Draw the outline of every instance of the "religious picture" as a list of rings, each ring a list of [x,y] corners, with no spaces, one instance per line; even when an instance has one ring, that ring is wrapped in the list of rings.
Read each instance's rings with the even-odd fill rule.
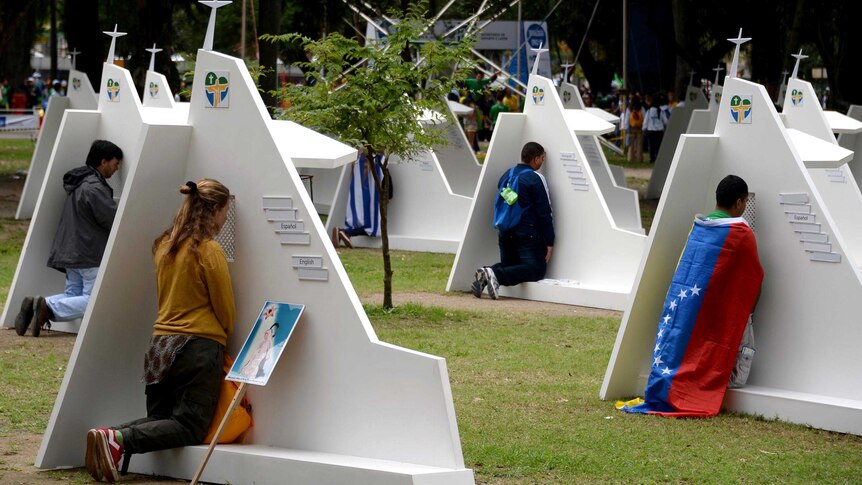
[[[284,349],[286,343],[304,309],[304,305],[271,302],[266,301],[256,322],[245,342],[238,356],[226,378],[228,380],[258,385],[266,385],[272,372]]]

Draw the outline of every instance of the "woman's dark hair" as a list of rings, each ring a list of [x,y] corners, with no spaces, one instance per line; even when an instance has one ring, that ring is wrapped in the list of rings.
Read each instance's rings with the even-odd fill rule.
[[[106,140],[95,140],[92,144],[86,159],[86,165],[97,169],[101,164],[102,160],[111,160],[115,158],[119,160],[123,160],[123,151],[115,144]]]
[[[747,184],[743,179],[735,175],[727,175],[718,185],[716,191],[716,205],[721,208],[731,208],[737,200],[747,197],[749,193]]]
[[[154,241],[153,248],[153,254],[164,243],[168,245],[166,255],[171,256],[176,253],[181,243],[191,238],[191,251],[196,254],[200,243],[208,239],[212,239],[218,232],[219,228],[215,220],[215,214],[229,202],[230,192],[224,185],[214,179],[202,179],[197,182],[189,182],[179,187],[179,191],[186,196],[176,215],[172,226]]]
[[[535,158],[542,155],[546,151],[541,144],[534,142],[527,142],[523,147],[521,153],[521,163],[528,163]]]

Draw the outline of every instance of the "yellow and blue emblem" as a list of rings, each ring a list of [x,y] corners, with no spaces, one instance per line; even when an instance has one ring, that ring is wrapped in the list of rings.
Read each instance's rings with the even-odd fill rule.
[[[149,94],[151,98],[156,98],[158,97],[159,89],[159,85],[156,83],[151,81],[149,84],[148,88]]]
[[[534,86],[531,93],[533,102],[536,105],[544,105],[544,99],[545,93],[543,89],[537,86]]]
[[[801,90],[793,89],[791,93],[791,97],[792,105],[795,106],[802,106],[803,102],[803,93]]]
[[[229,108],[229,72],[225,71],[210,71],[205,75],[204,82],[204,91],[208,107],[217,108]]]
[[[72,85],[74,90],[79,90],[81,86],[81,79],[79,78],[73,78],[72,81]]]
[[[120,94],[120,85],[119,80],[115,80],[108,78],[106,85],[106,90],[109,102],[119,102]]]
[[[730,102],[730,111],[732,119],[732,123],[741,124],[751,124],[752,110],[751,96],[733,95]]]

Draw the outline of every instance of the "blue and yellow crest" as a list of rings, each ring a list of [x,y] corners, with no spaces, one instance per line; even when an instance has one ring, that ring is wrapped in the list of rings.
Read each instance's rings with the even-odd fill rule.
[[[544,105],[544,99],[545,93],[543,89],[535,85],[532,90],[532,100],[535,105]]]
[[[801,90],[793,89],[791,93],[791,97],[792,105],[795,106],[802,106],[803,102],[803,93]]]
[[[156,83],[151,81],[148,86],[148,91],[151,98],[156,98],[158,95],[159,89],[159,85]]]
[[[205,86],[204,91],[206,98],[208,107],[217,108],[229,108],[229,72],[225,71],[214,72],[210,71],[205,75],[204,82]]]
[[[73,78],[72,81],[72,86],[74,90],[79,90],[81,86],[81,79],[79,78]]]
[[[732,119],[732,123],[741,124],[750,124],[752,117],[752,109],[751,96],[733,95],[730,102],[730,111]]]
[[[568,103],[571,100],[572,94],[568,89],[564,89],[562,95],[564,103]]]
[[[106,85],[106,90],[109,102],[119,102],[120,92],[120,85],[119,80],[115,80],[108,78]]]

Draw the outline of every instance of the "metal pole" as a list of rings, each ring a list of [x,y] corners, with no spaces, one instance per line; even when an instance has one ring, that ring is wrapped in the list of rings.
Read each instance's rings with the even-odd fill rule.
[[[623,62],[622,71],[622,89],[628,89],[627,74],[627,66],[628,36],[628,7],[627,9],[628,1],[626,0],[622,0],[623,6],[622,31],[622,64]]]
[[[522,7],[521,2],[518,3],[517,26],[517,45],[521,46],[522,40]],[[521,60],[520,51],[516,52],[517,58],[517,71],[516,78],[518,79],[519,83],[523,84],[520,77],[521,73]]]
[[[242,0],[241,25],[241,41],[240,54],[242,59],[245,59],[246,47],[246,0]]]

